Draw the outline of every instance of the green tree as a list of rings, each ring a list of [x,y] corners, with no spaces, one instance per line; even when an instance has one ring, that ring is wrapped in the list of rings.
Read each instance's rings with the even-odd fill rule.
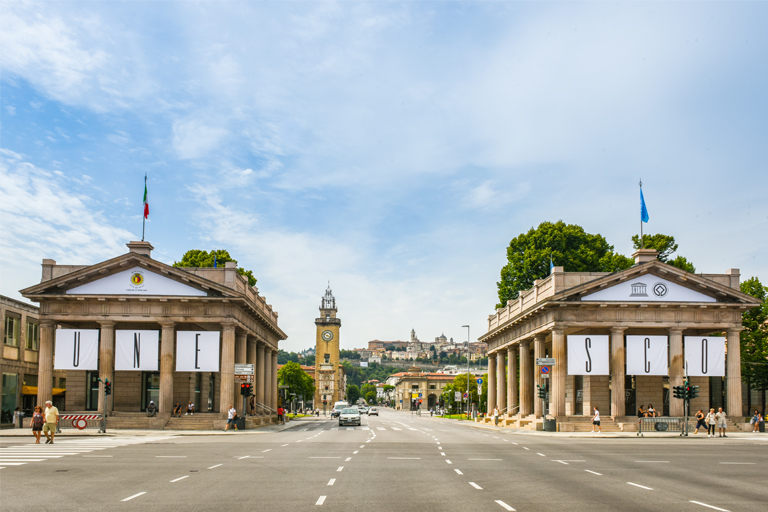
[[[680,269],[691,273],[695,273],[695,266],[684,257],[678,254],[673,260],[671,255],[677,251],[678,245],[675,240],[674,236],[661,234],[648,234],[643,237],[645,248],[658,250],[658,260]],[[636,249],[641,249],[641,240],[639,235],[632,236],[633,247]]]
[[[758,299],[762,303],[759,307],[751,309],[742,313],[742,324],[744,329],[741,333],[740,338],[742,373],[742,380],[747,382],[753,390],[763,390],[768,388],[768,323],[768,287],[762,285],[757,277],[753,277],[740,284],[741,291]]]
[[[531,288],[535,279],[542,279],[549,275],[550,261],[570,272],[607,271],[615,271],[629,268],[632,263],[630,259],[614,253],[613,248],[601,235],[588,234],[581,226],[566,224],[561,220],[555,223],[544,222],[511,240],[507,250],[507,263],[501,270],[501,280],[497,282],[499,303],[496,307],[504,307],[508,301],[516,299],[521,291]]]
[[[315,388],[312,377],[305,372],[297,362],[289,361],[281,367],[278,373],[278,380],[280,384],[289,386],[288,393],[295,393],[297,397],[302,396],[306,399],[314,395]]]
[[[232,258],[227,250],[213,250],[209,252],[202,250],[188,250],[183,256],[181,260],[173,263],[173,267],[214,267],[214,260],[217,266],[223,266],[227,262],[234,262],[237,266],[237,261]],[[237,270],[239,274],[245,276],[248,280],[250,286],[256,286],[257,280],[251,271],[238,266]]]
[[[364,384],[361,389],[361,393],[363,396],[367,396],[369,392],[376,392],[376,386],[372,384]]]
[[[353,404],[361,397],[360,390],[357,385],[347,385],[347,399],[348,403]]]
[[[377,404],[377,395],[376,391],[370,391],[364,394],[364,395],[366,402],[366,403],[374,405]]]

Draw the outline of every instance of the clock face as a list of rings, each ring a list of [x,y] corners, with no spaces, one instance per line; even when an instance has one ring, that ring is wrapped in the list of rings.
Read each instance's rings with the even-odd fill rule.
[[[321,336],[323,340],[327,342],[332,340],[333,338],[333,334],[330,330],[326,330],[322,332]]]

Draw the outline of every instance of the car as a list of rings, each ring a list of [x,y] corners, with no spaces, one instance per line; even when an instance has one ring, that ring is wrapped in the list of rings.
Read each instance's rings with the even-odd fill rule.
[[[332,419],[338,417],[343,409],[349,407],[348,403],[343,401],[339,401],[335,403],[331,413],[331,417]]]
[[[359,409],[361,414],[368,414],[369,410],[370,409],[366,406],[360,406]]]
[[[361,426],[361,416],[359,410],[355,408],[346,408],[341,411],[339,417],[339,426],[348,425],[354,425]]]
[[[379,413],[377,408],[375,407],[371,407],[368,412],[369,417],[370,416],[375,415],[378,417]]]

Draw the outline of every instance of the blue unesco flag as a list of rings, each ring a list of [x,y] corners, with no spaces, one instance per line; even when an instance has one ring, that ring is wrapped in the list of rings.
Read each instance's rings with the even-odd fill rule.
[[[642,188],[640,189],[641,207],[641,221],[647,223],[648,223],[649,219],[649,216],[647,208],[644,199]]]

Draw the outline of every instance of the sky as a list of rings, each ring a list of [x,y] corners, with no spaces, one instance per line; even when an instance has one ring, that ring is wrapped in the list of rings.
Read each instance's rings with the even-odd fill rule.
[[[604,236],[621,254],[632,254],[631,236],[639,231],[639,179],[651,218],[644,232],[675,235],[681,253],[705,274],[739,267],[743,278],[768,279],[768,2],[140,2],[0,1],[0,294],[22,300],[18,290],[39,283],[43,257],[65,264],[93,264],[125,253],[127,241],[141,239],[144,177],[147,173],[150,211],[145,238],[154,245],[153,257],[170,265],[190,249],[225,249],[258,278],[257,288],[279,314],[279,325],[289,336],[280,347],[294,352],[314,345],[319,302],[329,281],[339,309],[342,348],[364,347],[369,340],[407,340],[412,327],[423,342],[444,334],[459,340],[481,336],[498,300],[496,286],[510,239],[545,221],[563,220]]]

